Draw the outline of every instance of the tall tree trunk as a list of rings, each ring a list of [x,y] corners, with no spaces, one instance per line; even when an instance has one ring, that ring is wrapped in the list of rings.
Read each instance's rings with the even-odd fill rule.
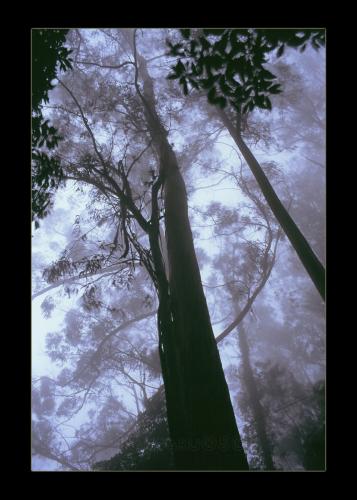
[[[259,185],[268,204],[284,231],[321,296],[325,301],[325,269],[313,251],[311,247],[281,202],[258,162],[244,141],[241,135],[240,126],[236,128],[223,110],[218,110],[219,115],[223,123],[227,128],[246,161]]]
[[[230,398],[212,328],[200,276],[188,217],[186,191],[174,154],[170,151],[170,160],[165,163],[165,221],[169,266],[169,283],[171,312],[173,316],[174,336],[173,342],[168,339],[168,348],[174,351],[177,364],[174,371],[169,371],[174,367],[170,361],[168,368],[168,389],[166,393],[168,408],[168,417],[170,425],[170,406],[174,399],[176,425],[172,432],[175,453],[177,464],[186,468],[248,468],[241,444]],[[171,392],[170,387],[172,382],[178,388]]]
[[[267,434],[264,410],[260,402],[256,381],[250,363],[250,351],[243,323],[242,323],[239,330],[238,339],[242,360],[243,377],[252,411],[256,431],[257,435],[257,439],[261,449],[265,467],[268,470],[275,470],[274,466],[270,442]]]
[[[173,448],[175,464],[178,469],[195,470],[248,470],[248,464],[241,442],[229,393],[213,332],[199,272],[188,215],[187,198],[185,184],[180,172],[175,154],[168,141],[166,130],[162,125],[156,111],[153,83],[147,71],[145,60],[137,53],[134,45],[134,54],[139,67],[139,75],[143,83],[143,94],[136,81],[137,91],[144,103],[147,125],[160,162],[160,181],[164,187],[165,223],[169,269],[169,278],[167,283],[158,243],[159,232],[156,220],[152,219],[152,232],[150,240],[155,266],[159,276],[159,295],[160,303],[158,316],[160,343],[160,354],[166,397],[168,421]]]

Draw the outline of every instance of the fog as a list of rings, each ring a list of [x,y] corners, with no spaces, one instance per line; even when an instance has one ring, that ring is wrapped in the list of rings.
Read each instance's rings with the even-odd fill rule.
[[[43,113],[63,137],[56,149],[67,177],[53,193],[51,210],[32,233],[32,471],[155,470],[174,469],[167,426],[159,352],[156,314],[159,303],[153,279],[145,266],[150,240],[134,218],[128,217],[123,231],[123,206],[106,181],[89,172],[95,156],[93,142],[81,116],[85,115],[102,156],[114,166],[122,159],[127,169],[131,164],[130,183],[133,200],[145,219],[150,220],[152,187],[160,165],[145,123],[145,115],[135,84],[136,75],[132,65],[121,66],[122,62],[133,59],[121,29],[70,29],[65,43],[72,51],[73,69],[58,73],[60,81],[49,94],[49,102],[43,105]],[[325,466],[325,305],[290,242],[271,211],[237,145],[202,92],[190,91],[185,97],[177,81],[166,78],[177,58],[169,55],[165,40],[178,38],[177,29],[137,29],[137,51],[147,62],[147,70],[152,79],[157,111],[175,154],[186,185],[189,218],[205,296],[239,431],[251,471],[273,470],[284,471],[324,470]],[[282,83],[282,93],[272,96],[272,110],[255,110],[249,114],[245,140],[288,211],[321,262],[325,265],[325,49],[314,50],[310,45],[302,53],[288,46],[280,59],[271,53],[266,66]],[[168,270],[161,190],[159,197],[162,253]],[[119,175],[113,168],[110,174],[116,181]]]

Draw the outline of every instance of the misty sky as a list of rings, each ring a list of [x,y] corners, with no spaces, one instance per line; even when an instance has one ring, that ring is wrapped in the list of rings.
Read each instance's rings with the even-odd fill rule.
[[[325,84],[325,59],[324,48],[317,52],[309,48],[302,54],[291,49],[286,51],[283,60],[300,78],[305,94],[293,94],[294,82],[287,81],[287,92],[275,97],[272,114],[257,113],[256,120],[269,121],[275,138],[279,141],[279,147],[267,149],[261,141],[251,147],[259,162],[276,162],[283,174],[293,199],[291,212],[317,253],[324,251],[324,241],[319,234],[313,242],[308,228],[313,232],[316,223],[324,236],[324,196],[316,201],[316,210],[312,210],[304,196],[304,190],[314,192],[318,185],[324,194],[325,171],[312,160],[325,164],[325,140],[323,127],[320,134],[321,141],[319,147],[309,142],[303,134],[299,137],[297,124],[310,120],[311,106],[308,99],[315,104],[323,123],[325,118],[324,100]],[[216,144],[208,147],[183,173],[187,186],[191,226],[214,331],[216,337],[234,318],[236,313],[222,285],[234,275],[224,277],[213,260],[232,253],[226,236],[215,233],[215,223],[219,217],[219,211],[210,218],[201,216],[215,202],[234,211],[245,199],[232,177],[226,174],[240,165],[241,156],[236,146],[226,130],[222,130],[216,138]],[[280,335],[292,338],[301,334],[303,321],[310,322],[312,328],[324,333],[324,313],[309,312],[309,302],[319,303],[318,295],[286,239],[278,244],[277,261],[270,278],[245,322],[252,344],[252,359],[259,360],[271,358],[287,364],[300,381],[301,373],[295,366],[295,348],[277,349],[274,339]],[[59,258],[62,251],[73,242],[76,217],[80,217],[82,234],[92,226],[87,210],[91,204],[92,191],[86,187],[81,191],[76,191],[77,183],[68,180],[66,186],[57,191],[51,213],[42,221],[39,229],[33,230],[32,247],[33,295],[49,286],[42,276],[43,270]],[[68,297],[60,285],[32,300],[32,377],[37,380],[42,376],[56,378],[67,362],[55,364],[46,353],[46,339],[49,333],[59,332],[66,327],[69,311],[79,310],[81,291],[86,279],[78,281],[79,294]],[[170,138],[178,149],[187,143],[186,123],[194,123],[199,117],[197,110],[188,103],[181,112],[183,124],[175,123]],[[98,414],[104,402],[99,398],[97,403],[89,402],[79,414],[58,428],[70,441],[80,426],[92,422],[87,412],[93,407]],[[226,374],[232,365],[239,366],[240,358],[236,337],[233,333],[218,346]],[[82,29],[82,36],[90,42],[86,58],[94,57],[99,45],[102,59],[113,52],[113,47],[103,35],[91,30]],[[150,330],[149,346],[154,346],[156,333],[156,321],[153,316],[126,330],[132,339],[145,338],[146,332]],[[123,385],[112,386],[112,397],[121,400],[130,413],[137,414],[133,391]],[[158,91],[165,86],[164,76],[168,70],[170,61],[157,59],[148,65],[149,71],[156,80]],[[140,48],[146,57],[162,54],[166,49],[159,44],[159,30],[155,30],[155,36],[141,42]],[[98,229],[89,234],[85,246],[96,251],[100,240],[110,241],[110,229]],[[34,456],[33,470],[60,470],[61,465],[44,457]],[[74,120],[70,115],[48,107],[45,112],[61,127],[65,127],[65,119]],[[324,366],[305,365],[306,377],[314,381],[324,375]],[[121,299],[121,294],[135,296],[135,291],[104,291],[102,296],[109,302]],[[50,106],[60,105],[63,99],[63,89],[56,88],[50,95]],[[149,382],[148,395],[153,395],[163,381],[158,378]],[[244,433],[245,418],[234,403],[239,429]],[[296,297],[296,321],[292,320],[287,301]],[[98,141],[105,141],[109,130],[102,132],[99,120],[96,129]],[[43,302],[53,300],[54,307],[48,318],[44,312]],[[236,383],[226,376],[233,400],[238,389]],[[120,72],[100,70],[120,82]],[[74,87],[73,76],[69,73],[60,77]],[[65,137],[63,151],[70,148],[74,139]],[[52,416],[47,419],[58,424],[67,418]],[[284,192],[284,184],[276,184],[275,188],[279,194]],[[89,68],[82,66],[83,74],[89,74]],[[295,122],[296,132],[288,132]],[[212,166],[211,171],[203,167],[208,164]],[[133,368],[132,374],[138,377],[138,372]],[[252,233],[252,240],[261,237]],[[137,314],[144,312],[138,305]],[[112,328],[119,326],[113,319]],[[243,171],[247,173],[247,166],[243,164]],[[304,344],[306,353],[310,347]],[[324,253],[318,256],[324,260]]]

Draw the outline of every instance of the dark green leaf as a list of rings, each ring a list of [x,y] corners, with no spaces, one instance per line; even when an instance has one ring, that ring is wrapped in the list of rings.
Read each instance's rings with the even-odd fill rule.
[[[246,103],[242,108],[242,112],[245,113],[249,110],[249,103]]]
[[[188,89],[187,82],[185,77],[181,77],[179,81],[179,82],[182,86],[183,87],[183,91],[184,95],[187,95],[188,93]]]
[[[216,88],[213,86],[208,92],[207,96],[208,100],[211,104],[215,104],[216,100]]]
[[[170,55],[177,56],[183,55],[182,52],[182,43],[173,44],[168,41],[167,42],[168,46],[169,44],[170,50]]]
[[[261,74],[264,78],[266,80],[272,80],[276,79],[276,76],[269,71],[264,68],[261,69]]]
[[[256,95],[254,99],[255,104],[259,107],[264,107],[264,95]]]
[[[199,89],[199,84],[192,78],[188,78],[188,80],[192,87],[196,88],[194,89]]]
[[[223,34],[225,31],[225,29],[213,28],[211,29],[204,29],[203,32],[206,35],[218,35],[216,36]]]
[[[269,98],[267,97],[265,97],[265,105],[264,107],[269,110],[273,109],[272,108],[271,102]]]
[[[212,77],[205,79],[201,79],[201,86],[205,89],[211,89],[212,86],[214,82],[214,79]]]
[[[214,44],[214,49],[218,50],[223,56],[226,56],[226,49],[228,41],[229,34],[228,30],[221,38],[221,39]]]
[[[300,51],[302,54],[305,50],[307,46],[306,42],[305,45],[304,43],[300,49]]]
[[[233,94],[233,92],[232,88],[228,85],[226,80],[224,76],[222,74],[221,78],[220,76],[218,82],[220,86],[220,88],[221,90],[224,95],[229,96]]]
[[[180,59],[174,68],[174,72],[175,71],[177,76],[181,76],[185,71],[185,67],[182,62]]]
[[[278,58],[282,56],[284,52],[285,46],[285,44],[282,44],[277,51],[277,54],[276,54]]]
[[[273,94],[278,94],[282,92],[282,89],[280,84],[276,84],[272,85],[272,86],[268,88],[268,91]]]
[[[225,97],[221,96],[217,98],[216,97],[216,101],[217,105],[221,108],[224,108],[226,106],[227,100]]]
[[[189,29],[180,29],[181,34],[186,40],[189,39],[191,32],[191,30]]]
[[[195,55],[195,51],[198,44],[199,43],[195,40],[191,40],[190,43],[190,47],[189,51],[191,56],[194,56]]]
[[[199,40],[201,44],[202,49],[205,50],[209,49],[211,46],[211,45],[208,40],[204,37],[201,36],[199,39]]]

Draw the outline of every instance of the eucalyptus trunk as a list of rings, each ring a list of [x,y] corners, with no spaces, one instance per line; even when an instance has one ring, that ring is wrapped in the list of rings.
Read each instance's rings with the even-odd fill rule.
[[[160,356],[166,396],[168,421],[176,468],[183,470],[248,470],[248,464],[242,445],[230,397],[212,327],[200,275],[188,216],[187,195],[183,178],[180,172],[176,156],[167,138],[167,132],[161,123],[156,111],[153,83],[147,70],[145,60],[137,53],[134,45],[134,51],[139,70],[138,75],[143,83],[143,93],[137,83],[137,91],[144,104],[146,121],[160,164],[159,178],[153,189],[153,208],[150,240],[154,263],[158,277],[159,305],[158,317],[160,346]],[[164,194],[166,239],[168,262],[168,277],[165,272],[161,252],[158,244],[159,232],[155,196],[162,185]]]
[[[252,172],[268,204],[292,245],[322,298],[325,301],[325,271],[324,267],[314,252],[304,236],[280,200],[269,181],[260,165],[243,139],[241,133],[239,119],[237,127],[232,123],[223,110],[218,110],[219,115],[239,149]]]

